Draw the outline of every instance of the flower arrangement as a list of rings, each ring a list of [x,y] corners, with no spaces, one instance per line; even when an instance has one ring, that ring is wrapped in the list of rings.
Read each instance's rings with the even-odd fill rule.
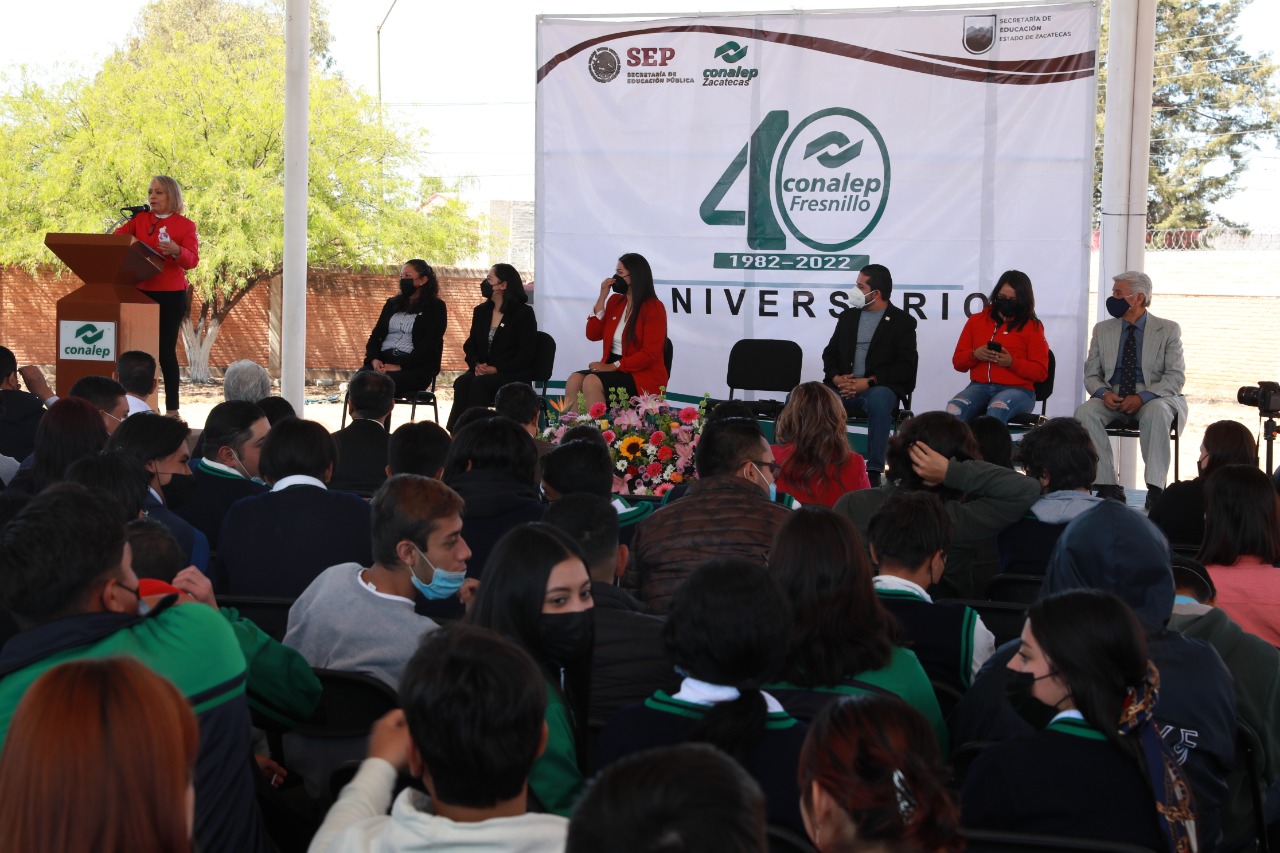
[[[600,429],[609,447],[615,470],[613,492],[620,494],[661,496],[678,484],[695,479],[694,454],[705,418],[706,397],[696,406],[677,407],[668,402],[663,395],[643,395],[629,398],[621,389],[611,389],[610,404],[596,403],[588,407],[580,394],[576,406],[566,406],[557,421],[543,431],[542,438],[558,444],[566,431],[576,425],[589,424]]]

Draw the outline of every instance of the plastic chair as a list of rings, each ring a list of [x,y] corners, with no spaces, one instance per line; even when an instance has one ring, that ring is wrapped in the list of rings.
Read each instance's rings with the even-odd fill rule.
[[[393,408],[386,421],[386,428],[390,433],[395,404],[411,404],[411,411],[410,422],[416,421],[416,409],[418,405],[431,406],[433,410],[433,416],[432,420],[438,423],[439,419],[438,404],[436,393],[436,377],[433,377],[428,389],[424,389],[410,394],[398,395],[393,398]],[[348,387],[343,399],[343,408],[340,428],[345,428],[348,416],[350,391]]]
[[[1106,434],[1111,437],[1141,439],[1136,419],[1128,416],[1122,416],[1112,420],[1105,429]],[[1179,456],[1180,444],[1178,419],[1176,413],[1170,426],[1170,439],[1174,446],[1173,450],[1174,482],[1180,481],[1179,468]]]
[[[800,384],[804,351],[795,341],[774,339],[742,339],[734,344],[729,355],[726,382],[730,389],[729,400],[734,399],[735,390],[752,391],[774,391],[786,394]],[[750,403],[757,417],[776,418],[783,406],[783,402],[772,400],[763,400]]]
[[[291,598],[264,596],[230,595],[216,595],[216,601],[219,607],[231,607],[236,609],[240,615],[250,620],[264,632],[277,641],[282,641],[286,633],[289,611],[296,599]]]
[[[1250,800],[1253,814],[1254,830],[1256,834],[1254,850],[1264,853],[1269,853],[1270,847],[1265,812],[1266,783],[1262,776],[1261,763],[1263,752],[1263,746],[1257,733],[1242,719],[1237,716],[1237,745],[1238,767],[1244,770],[1246,782],[1249,786]]]
[[[548,385],[553,373],[556,350],[556,341],[548,332],[540,331],[536,334],[531,383],[538,393],[539,413],[539,427],[546,426],[546,401]],[[540,382],[541,389],[537,390]]]
[[[945,599],[949,602],[970,607],[977,612],[986,627],[992,632],[997,646],[1019,638],[1026,620],[1026,604],[965,599]]]
[[[346,764],[365,758],[368,736],[373,723],[398,706],[398,698],[394,689],[380,680],[364,674],[317,668],[312,670],[321,682],[323,690],[319,704],[311,717],[283,736],[284,764],[303,777],[309,795],[321,801],[332,795],[335,776]]]
[[[965,838],[967,853],[1051,853],[1064,850],[1104,853],[1155,853],[1150,848],[1122,842],[996,830],[984,830],[961,828],[960,833]]]
[[[1053,393],[1056,370],[1056,358],[1052,350],[1048,351],[1048,372],[1045,380],[1034,384],[1036,402],[1040,403],[1040,411],[1038,415],[1033,412],[1029,412],[1015,415],[1009,419],[1009,425],[1029,428],[1037,426],[1047,421],[1047,400]]]
[[[987,587],[987,598],[994,602],[1007,602],[1028,605],[1035,602],[1038,598],[1043,582],[1043,577],[1035,575],[1013,574],[998,574],[989,581]]]

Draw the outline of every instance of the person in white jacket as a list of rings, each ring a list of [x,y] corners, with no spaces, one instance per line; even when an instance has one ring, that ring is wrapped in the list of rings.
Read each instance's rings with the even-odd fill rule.
[[[355,853],[359,851],[497,851],[503,853],[558,853],[564,849],[568,822],[564,817],[526,812],[528,776],[548,737],[545,723],[546,685],[539,669],[526,652],[489,630],[457,623],[428,634],[405,669],[400,686],[401,709],[389,713],[373,726],[367,759],[333,805],[309,848],[309,853]],[[391,801],[398,775],[406,770],[422,782],[429,795],[407,788]]]

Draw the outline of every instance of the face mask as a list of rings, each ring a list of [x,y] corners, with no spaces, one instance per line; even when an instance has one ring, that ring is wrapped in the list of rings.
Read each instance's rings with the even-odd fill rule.
[[[777,485],[775,481],[769,483],[768,493],[770,502],[776,502],[777,494]],[[763,480],[764,476],[759,467],[754,463],[750,463]]]
[[[183,506],[195,489],[194,478],[187,475],[175,474],[170,477],[169,483],[161,487],[165,500],[166,505],[171,509],[177,509]]]
[[[494,286],[485,278],[480,283],[480,289],[482,297],[489,300],[492,296],[494,291]]]
[[[233,449],[232,454],[237,466],[244,477],[255,483],[262,485],[266,485],[265,480],[259,477],[250,476],[246,468],[241,460]]]
[[[1131,307],[1126,298],[1112,296],[1106,299],[1105,305],[1108,312],[1113,318],[1121,318]]]
[[[1056,713],[1056,709],[1042,702],[1034,696],[1032,692],[1036,681],[1050,677],[1054,672],[1038,678],[1028,672],[1006,671],[1006,696],[1013,710],[1030,725],[1037,730],[1045,728]]]
[[[399,283],[400,293],[405,296],[411,296],[415,289],[413,279],[409,278],[400,278]]]
[[[861,309],[865,307],[868,301],[867,295],[855,287],[850,291],[849,306],[855,309]]]
[[[1014,317],[1018,312],[1018,304],[1015,298],[1000,297],[993,301],[993,306],[995,310],[1002,318],[1007,319]]]
[[[621,295],[625,295],[629,288],[627,281],[619,275],[615,274],[611,288],[612,292]]]
[[[539,641],[542,651],[551,659],[561,663],[575,661],[590,654],[594,641],[594,626],[593,611],[588,610],[565,613],[545,614],[539,615]]]
[[[466,571],[448,572],[436,568],[422,551],[415,546],[415,550],[432,570],[432,578],[429,584],[422,582],[410,565],[411,581],[414,587],[428,600],[440,600],[448,598],[456,594],[461,587],[466,577]]]

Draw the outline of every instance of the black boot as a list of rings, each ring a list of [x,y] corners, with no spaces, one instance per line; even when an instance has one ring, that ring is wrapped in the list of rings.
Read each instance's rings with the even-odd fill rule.
[[[1163,492],[1163,489],[1148,483],[1145,504],[1145,508],[1148,512],[1154,506]]]

